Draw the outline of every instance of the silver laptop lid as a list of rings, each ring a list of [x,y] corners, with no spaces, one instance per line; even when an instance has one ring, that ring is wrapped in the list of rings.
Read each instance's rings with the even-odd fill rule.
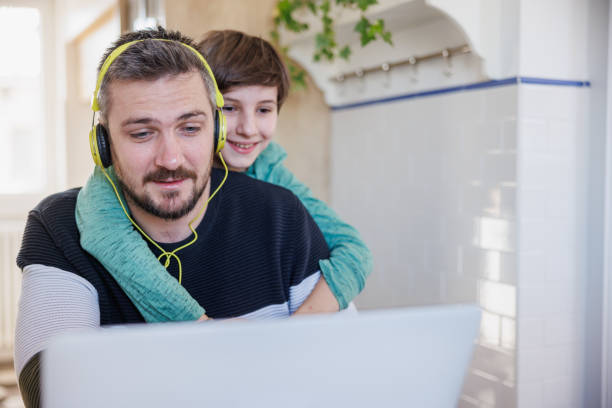
[[[479,326],[480,310],[475,306],[459,305],[362,312],[356,316],[311,316],[280,321],[246,322],[169,323],[152,325],[137,325],[70,333],[57,337],[43,354],[42,371],[42,391],[44,407],[245,407],[411,407],[446,408],[456,406]]]

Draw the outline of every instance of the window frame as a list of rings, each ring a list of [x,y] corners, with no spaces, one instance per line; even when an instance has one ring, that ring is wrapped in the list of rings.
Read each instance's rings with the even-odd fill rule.
[[[31,209],[45,196],[62,187],[66,172],[65,165],[57,165],[65,162],[62,142],[59,138],[58,128],[62,123],[61,119],[64,114],[63,101],[58,97],[59,83],[57,62],[55,9],[53,1],[37,0],[0,0],[0,6],[35,8],[39,10],[41,19],[41,51],[43,101],[42,120],[45,125],[40,129],[44,143],[43,186],[40,191],[33,193],[0,193],[0,219],[13,219],[24,216]]]

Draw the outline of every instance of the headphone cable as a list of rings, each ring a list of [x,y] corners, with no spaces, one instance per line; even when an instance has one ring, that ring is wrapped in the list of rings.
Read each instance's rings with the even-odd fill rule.
[[[228,168],[220,151],[218,153],[219,157],[225,171],[224,177],[219,185],[209,197],[204,205],[197,215],[190,221],[188,225],[194,237],[191,241],[169,252],[165,250],[156,242],[146,234],[132,218],[129,214],[122,200],[118,190],[115,184],[104,168],[100,166],[103,173],[111,185],[120,204],[122,209],[129,220],[133,225],[145,238],[162,252],[157,258],[161,263],[162,257],[166,257],[164,264],[165,269],[169,266],[172,258],[176,258],[179,269],[179,275],[178,280],[179,284],[182,284],[182,265],[180,259],[176,254],[176,252],[189,246],[196,242],[198,238],[198,234],[192,225],[196,220],[200,218],[206,209],[208,204],[221,188],[224,184],[228,176]]]

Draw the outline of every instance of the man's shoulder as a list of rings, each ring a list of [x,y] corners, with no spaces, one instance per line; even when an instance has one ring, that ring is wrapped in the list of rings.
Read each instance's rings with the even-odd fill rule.
[[[34,224],[44,225],[47,230],[54,231],[66,230],[66,228],[70,231],[76,230],[75,210],[77,198],[80,188],[74,188],[66,191],[56,193],[48,196],[38,203],[35,208],[30,211],[26,230],[32,229]]]
[[[249,197],[252,199],[257,199],[267,203],[279,205],[282,204],[289,204],[294,205],[299,200],[293,192],[281,186],[264,181],[256,179],[243,173],[233,172],[228,172],[228,193],[234,195]],[[226,187],[224,186],[222,190]]]
[[[81,188],[79,187],[56,193],[55,193],[46,197],[37,204],[33,211],[41,213],[46,213],[50,211],[56,211],[60,209],[74,209],[76,202],[78,194]]]
[[[33,264],[38,264],[55,267],[72,273],[75,269],[65,256],[67,247],[72,254],[80,251],[78,230],[76,225],[75,212],[76,201],[79,189],[73,189],[50,195],[42,200],[30,213],[25,228],[21,248],[17,258],[17,263],[20,268]]]

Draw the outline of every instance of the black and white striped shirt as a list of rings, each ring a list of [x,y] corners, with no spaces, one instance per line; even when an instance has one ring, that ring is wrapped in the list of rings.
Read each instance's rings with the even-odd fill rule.
[[[284,188],[256,180],[239,173],[230,173],[228,180],[215,199],[210,202],[204,217],[197,229],[199,239],[192,245],[178,252],[181,259],[183,273],[182,284],[213,318],[239,317],[256,318],[288,317],[296,310],[310,293],[319,279],[318,261],[330,257],[327,246],[319,229],[297,197]],[[74,189],[46,198],[30,213],[17,263],[24,273],[16,339],[16,369],[19,374],[30,359],[45,347],[51,335],[69,328],[140,322],[144,320],[134,305],[111,276],[98,261],[81,248],[74,213],[78,190]],[[214,168],[210,185],[215,186],[223,174]],[[178,273],[177,263],[172,262],[167,271],[176,277]],[[161,244],[165,250],[173,250],[183,243]]]

